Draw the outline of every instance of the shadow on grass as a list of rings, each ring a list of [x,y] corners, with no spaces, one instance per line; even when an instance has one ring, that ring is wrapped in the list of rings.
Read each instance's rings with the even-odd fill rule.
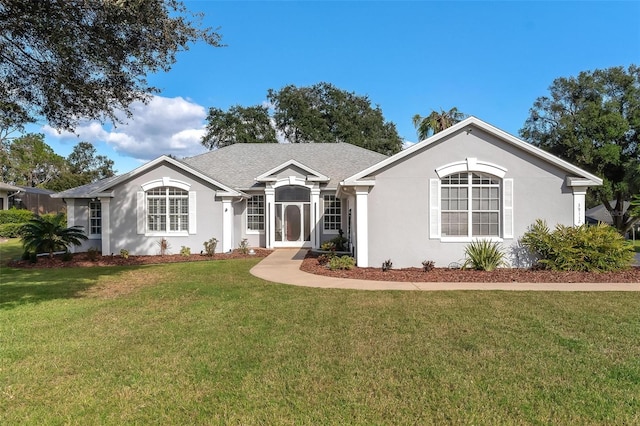
[[[9,268],[2,266],[0,270],[0,310],[12,309],[25,304],[34,304],[57,299],[69,299],[82,297],[82,294],[98,283],[102,277],[116,278],[123,273],[144,268],[144,266],[114,267],[72,268],[54,268],[30,269]]]

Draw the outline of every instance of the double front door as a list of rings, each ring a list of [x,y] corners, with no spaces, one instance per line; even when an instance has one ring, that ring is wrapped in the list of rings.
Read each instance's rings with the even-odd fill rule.
[[[298,202],[284,202],[275,204],[275,241],[278,246],[301,246],[310,245],[311,237],[310,203]]]

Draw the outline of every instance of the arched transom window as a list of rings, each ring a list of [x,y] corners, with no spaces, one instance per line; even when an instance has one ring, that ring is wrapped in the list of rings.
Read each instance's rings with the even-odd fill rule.
[[[501,179],[490,174],[475,172],[464,172],[449,175],[442,178],[440,183],[441,199],[441,236],[446,237],[499,237],[501,225],[500,221],[501,213]]]

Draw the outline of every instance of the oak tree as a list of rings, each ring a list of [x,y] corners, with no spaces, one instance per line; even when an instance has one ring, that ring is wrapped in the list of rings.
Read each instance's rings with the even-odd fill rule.
[[[612,216],[614,225],[621,233],[626,233],[637,219],[624,210],[624,201],[630,200],[632,195],[640,193],[640,67],[631,64],[627,69],[620,67],[581,72],[577,77],[557,78],[549,88],[549,96],[538,97],[530,111],[530,115],[520,133],[524,139],[603,178],[604,186],[593,189],[597,201],[603,204]]]
[[[273,115],[276,129],[282,133],[290,143],[304,143],[317,142],[326,143],[345,142],[388,155],[394,154],[402,150],[402,141],[398,134],[394,123],[385,121],[380,106],[372,106],[369,98],[337,88],[329,83],[323,82],[307,87],[286,86],[277,91],[269,89],[267,97],[275,109]]]
[[[207,118],[206,132],[202,139],[202,144],[210,150],[226,146],[237,143],[277,143],[276,133],[274,127],[272,126],[267,107],[261,106],[256,106],[244,107],[237,105],[232,107],[227,111],[214,107],[210,107]]]
[[[118,121],[117,112],[122,111],[130,115],[129,105],[136,100],[144,101],[159,90],[149,84],[146,76],[151,73],[168,70],[175,61],[177,52],[188,49],[190,43],[202,40],[213,46],[220,46],[220,36],[214,29],[201,27],[201,15],[189,12],[180,0],[0,0],[0,107],[22,114],[26,113],[29,121],[42,118],[55,128],[72,130],[81,118]]]

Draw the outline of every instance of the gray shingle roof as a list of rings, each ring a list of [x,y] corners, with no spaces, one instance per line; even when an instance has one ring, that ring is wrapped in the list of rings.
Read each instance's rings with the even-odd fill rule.
[[[245,190],[258,186],[254,179],[258,176],[290,160],[295,160],[330,178],[327,187],[336,188],[339,182],[350,176],[387,158],[385,155],[349,144],[343,143],[306,143],[304,144],[236,144],[183,160],[187,164],[236,189]]]
[[[97,190],[107,183],[114,180],[120,176],[114,176],[112,177],[103,179],[99,181],[73,188],[55,194],[51,197],[58,198],[92,198]]]
[[[345,143],[309,143],[307,144],[237,144],[182,160],[182,162],[221,183],[230,187],[241,191],[260,186],[254,179],[260,175],[290,160],[294,160],[330,178],[327,188],[337,188],[338,183],[348,177],[387,158],[385,155]],[[107,187],[110,182],[135,172],[131,172],[60,192],[54,195],[55,198],[93,198],[99,189]]]

